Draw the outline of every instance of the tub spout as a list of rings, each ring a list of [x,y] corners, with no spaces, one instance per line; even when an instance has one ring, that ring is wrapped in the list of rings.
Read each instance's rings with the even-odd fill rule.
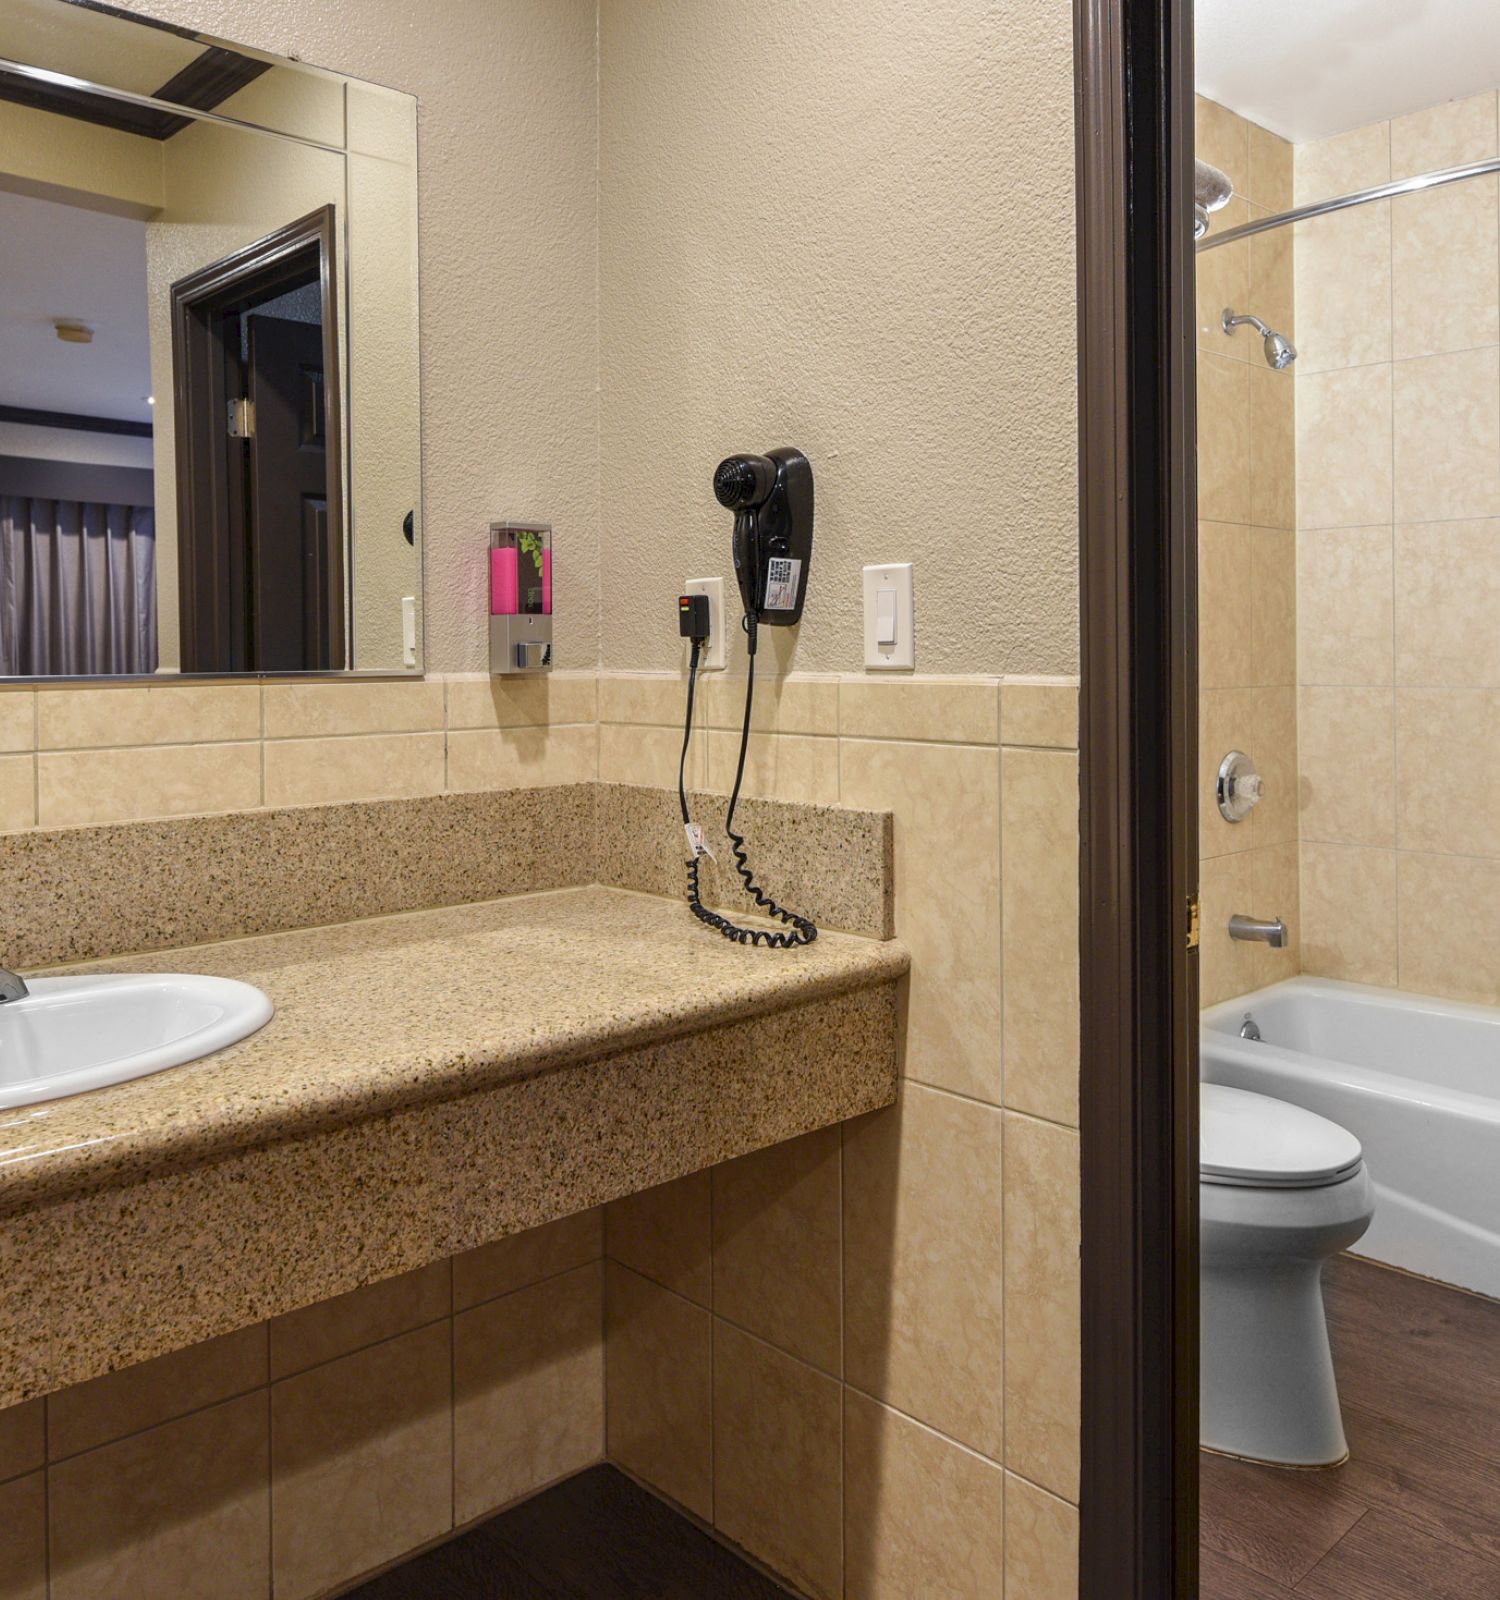
[[[1287,928],[1280,916],[1270,920],[1259,919],[1241,914],[1235,914],[1230,917],[1228,928],[1231,938],[1243,941],[1264,942],[1273,948],[1284,948],[1287,940]]]

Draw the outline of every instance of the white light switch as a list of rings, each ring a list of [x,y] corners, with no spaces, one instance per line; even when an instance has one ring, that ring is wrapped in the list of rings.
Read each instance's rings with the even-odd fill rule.
[[[913,568],[911,563],[866,566],[863,570],[864,602],[864,660],[866,668],[878,670],[912,670],[914,666]]]

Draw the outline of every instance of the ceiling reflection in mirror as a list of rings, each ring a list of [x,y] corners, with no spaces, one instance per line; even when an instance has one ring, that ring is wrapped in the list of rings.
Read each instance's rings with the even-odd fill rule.
[[[421,586],[415,102],[410,96],[191,33],[60,0],[0,0],[0,676],[77,677],[189,673],[409,672],[420,670]]]

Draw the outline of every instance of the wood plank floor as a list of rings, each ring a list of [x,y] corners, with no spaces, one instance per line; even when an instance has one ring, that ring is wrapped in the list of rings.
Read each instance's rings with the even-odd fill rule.
[[[1261,1467],[1204,1453],[1200,1459],[1203,1600],[1500,1600],[1500,1304],[1346,1256],[1329,1263],[1323,1288],[1351,1458],[1344,1466],[1317,1473]]]
[[[603,1466],[588,1470],[351,1591],[345,1600],[710,1600],[795,1600],[791,1595],[615,1469]]]

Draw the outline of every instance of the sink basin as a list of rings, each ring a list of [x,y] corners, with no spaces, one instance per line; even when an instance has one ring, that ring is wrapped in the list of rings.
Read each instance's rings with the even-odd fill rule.
[[[202,975],[154,974],[44,977],[29,981],[30,994],[0,1006],[0,1108],[27,1105],[126,1081],[204,1057],[250,1035],[271,1019],[274,1007],[263,991],[237,980]]]

